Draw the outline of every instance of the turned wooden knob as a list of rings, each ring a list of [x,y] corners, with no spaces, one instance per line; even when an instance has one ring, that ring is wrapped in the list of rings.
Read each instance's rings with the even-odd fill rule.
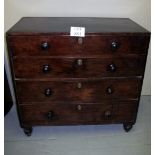
[[[44,74],[45,73],[48,73],[50,70],[50,66],[48,65],[44,65],[42,70]]]
[[[111,65],[110,63],[107,67],[107,70],[113,72],[117,71],[115,70],[117,69],[115,64],[113,62]]]
[[[47,42],[43,42],[41,45],[41,49],[44,50],[50,49],[49,48],[49,43]]]
[[[82,83],[80,82],[77,83],[77,88],[80,89],[82,88]]]
[[[112,42],[111,45],[111,49],[114,51],[118,49],[119,48],[119,44],[116,42]]]
[[[47,89],[46,88],[44,92],[45,96],[47,96],[48,97],[52,95],[53,93],[52,89],[48,88]]]
[[[80,110],[78,111],[82,110],[82,106],[81,105],[77,105],[77,110]]]
[[[53,119],[55,114],[54,113],[53,111],[49,111],[46,115],[48,120],[52,120]]]
[[[77,59],[77,64],[78,66],[82,66],[83,64],[83,60],[81,59]]]
[[[78,44],[83,44],[83,38],[78,38]]]
[[[114,92],[112,87],[110,86],[109,88],[108,86],[106,90],[107,94],[112,94]]]
[[[112,112],[110,110],[106,110],[108,111],[105,111],[104,116],[106,118],[110,118],[112,116]]]

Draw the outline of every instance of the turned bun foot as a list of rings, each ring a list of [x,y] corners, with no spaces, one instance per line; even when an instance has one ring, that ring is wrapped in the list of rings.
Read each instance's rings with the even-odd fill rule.
[[[132,129],[133,125],[132,123],[125,123],[124,122],[123,127],[126,132],[128,132]]]
[[[28,127],[30,128],[23,128],[23,130],[25,134],[25,135],[30,136],[31,136],[33,128],[32,130],[32,127]]]

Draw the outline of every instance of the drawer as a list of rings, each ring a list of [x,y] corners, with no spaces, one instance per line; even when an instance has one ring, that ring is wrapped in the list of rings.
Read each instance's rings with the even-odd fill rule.
[[[137,105],[133,102],[129,103],[131,104],[122,104],[116,105],[108,104],[110,105],[96,104],[69,104],[49,105],[37,105],[39,106],[28,105],[20,106],[20,110],[23,122],[26,125],[51,125],[49,124],[56,125],[62,125],[67,124],[65,125],[72,124],[92,124],[113,123],[117,123],[129,121],[133,121],[135,117],[136,109]]]
[[[116,99],[123,98],[136,99],[140,96],[141,86],[142,80],[138,78],[124,79],[120,78],[117,79],[113,79],[93,80],[83,80],[61,81],[16,81],[17,93],[19,102],[58,102],[56,101],[63,102],[98,102],[108,99]]]
[[[136,56],[138,57],[133,57],[111,58],[58,58],[31,58],[27,57],[21,58],[16,58],[13,60],[14,64],[14,69],[15,77],[18,78],[49,78],[77,78],[98,77],[104,77],[131,76],[142,76],[144,71],[145,65],[145,61],[146,57],[144,56]]]
[[[142,54],[147,52],[149,41],[149,36],[147,35],[130,35],[126,36],[116,35],[97,35],[99,36],[91,35],[87,36],[83,38],[72,37],[63,35],[55,36],[57,35],[50,36],[46,35],[44,36],[10,36],[7,38],[9,46],[11,51],[14,56],[28,56],[26,55],[33,56],[51,56],[72,55],[106,55],[127,54]]]

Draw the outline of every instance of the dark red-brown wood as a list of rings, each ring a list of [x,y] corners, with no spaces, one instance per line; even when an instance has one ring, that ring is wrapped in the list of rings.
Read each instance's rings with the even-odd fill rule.
[[[26,135],[31,135],[32,130],[32,126],[39,125],[49,125],[94,124],[117,123],[123,123],[125,131],[129,131],[136,120],[138,109],[146,61],[150,38],[150,32],[129,19],[123,18],[106,18],[66,17],[62,18],[58,17],[40,17],[34,18],[32,17],[22,18],[22,19],[6,33],[7,43],[12,75],[14,84],[18,113],[21,127],[23,127]],[[70,37],[70,26],[80,26],[86,28],[86,35],[84,38]]]
[[[24,82],[20,81],[16,81],[17,90],[18,98],[19,102],[48,102],[52,101],[67,102],[100,102],[106,99],[119,98],[136,99],[138,98],[140,93],[141,79],[137,78],[133,79],[112,79],[96,80],[92,81],[84,80],[65,81],[61,82],[57,81],[49,82],[51,81],[45,81],[47,82],[41,81],[40,82],[34,81],[33,82],[27,81]],[[45,92],[46,94],[47,89],[50,89],[51,93],[50,95],[46,95]],[[79,84],[80,82],[80,87],[82,88],[79,88]]]
[[[29,78],[27,79],[36,78],[74,78],[105,77],[110,77],[131,76],[142,76],[144,71],[145,62],[146,56],[136,56],[134,57],[121,57],[115,58],[117,57],[107,58],[84,58],[80,57],[74,58],[41,58],[31,57],[17,58],[13,59],[14,65],[15,77],[20,79],[21,78]],[[110,65],[114,65],[115,66],[115,70],[111,70]],[[78,65],[78,60],[82,61],[82,65]]]
[[[130,36],[130,33],[138,33],[139,35],[144,34],[149,34],[150,32],[128,18],[106,18],[86,17],[22,17],[20,21],[11,28],[7,33],[9,35],[35,35],[52,33],[55,34],[69,34],[70,32],[70,28],[71,26],[75,26],[86,27],[86,33],[90,34],[93,33],[99,34],[108,33],[126,33]]]
[[[80,44],[79,45],[78,38],[74,37],[57,35],[51,36],[52,35],[42,36],[14,36],[8,37],[12,53],[15,56],[59,56],[66,55],[70,56],[81,55],[106,55],[127,54],[142,54],[146,53],[148,46],[149,35],[140,35],[124,36],[120,34],[114,35],[108,35],[104,34],[106,35],[101,35],[95,36],[93,35],[87,36],[84,38],[80,38],[84,41]],[[114,50],[111,48],[113,42],[115,42],[118,44],[118,48]],[[47,43],[48,44],[48,48],[46,49],[42,49],[42,45],[43,43]]]
[[[100,104],[61,104],[47,105],[47,104],[35,106],[29,105],[20,106],[23,117],[23,120],[24,124],[31,125],[31,126],[36,125],[63,125],[68,124],[66,125],[77,124],[97,124],[110,123],[114,122],[117,123],[121,123],[127,121],[134,121],[134,117],[133,117],[136,112],[135,110],[136,102],[138,101],[132,101],[128,102],[123,102],[120,104],[111,105],[113,104],[106,105]]]

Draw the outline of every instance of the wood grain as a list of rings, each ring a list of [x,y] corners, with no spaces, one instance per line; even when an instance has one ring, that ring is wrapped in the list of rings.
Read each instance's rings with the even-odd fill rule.
[[[131,101],[129,105],[129,102],[125,102],[118,104],[113,105],[111,104],[106,105],[100,104],[81,104],[83,105],[78,104],[74,104],[44,105],[37,105],[39,106],[28,105],[20,106],[23,118],[23,121],[25,125],[33,126],[36,125],[58,125],[87,124],[95,124],[116,123],[122,123],[128,121],[132,122],[134,121],[134,117],[133,117],[136,112],[135,109],[136,105],[136,101]],[[52,116],[49,118],[48,116],[49,112],[52,112]],[[81,110],[78,110],[78,106],[81,106]]]
[[[131,79],[127,78],[129,79],[108,79],[92,81],[87,81],[80,80],[74,81],[61,81],[63,82],[55,81],[51,82],[49,81],[43,82],[45,81],[36,82],[38,81],[29,82],[31,81],[16,81],[16,83],[18,98],[19,102],[57,102],[55,101],[64,102],[98,102],[102,101],[106,99],[119,98],[133,99],[137,99],[140,93],[140,87],[142,82],[139,78]],[[46,96],[45,93],[46,89],[51,89],[52,94],[50,96]],[[108,88],[111,89],[112,93],[108,93]],[[78,83],[81,83],[81,88],[78,88]]]
[[[55,34],[68,34],[69,36],[70,28],[71,26],[75,26],[86,27],[86,33],[98,33],[96,34],[103,33],[123,33],[121,32],[127,33],[128,36],[131,33],[139,33],[139,35],[149,33],[148,31],[139,25],[128,18],[105,18],[87,17],[24,17],[19,21],[6,33],[9,35],[35,35],[51,33]]]
[[[143,54],[147,52],[149,40],[149,36],[141,35],[136,35],[124,36],[120,34],[116,34],[118,35],[109,35],[87,36],[83,39],[82,44],[78,44],[78,38],[74,37],[58,35],[53,35],[35,36],[8,36],[9,44],[10,47],[13,55],[16,56],[47,56],[74,55],[104,55],[125,54]],[[116,50],[112,50],[111,47],[112,42],[116,42],[119,46]],[[49,48],[45,50],[42,49],[41,46],[44,42],[48,43]]]
[[[34,58],[29,57],[19,58],[13,59],[14,65],[14,69],[15,77],[20,79],[25,78],[29,79],[36,78],[34,79],[40,78],[44,79],[49,78],[75,78],[102,77],[110,77],[131,76],[142,76],[144,71],[145,63],[146,56],[138,56],[136,57],[122,57],[114,58],[116,57],[108,58],[83,58],[79,57],[75,58]],[[112,64],[113,64],[115,65],[116,69],[115,71],[110,70],[109,66]],[[82,60],[82,64],[83,65],[79,66],[77,60],[81,59]],[[48,66],[48,71],[46,72],[44,71],[46,66]]]
[[[14,85],[17,104],[17,109],[21,127],[27,129],[31,132],[32,126],[39,125],[67,125],[90,124],[123,123],[127,131],[128,123],[131,127],[136,121],[143,79],[150,38],[150,32],[129,19],[125,18],[100,18],[72,17],[27,17],[22,19],[9,30],[7,31],[6,36],[11,69]],[[70,26],[77,26],[86,27],[86,35],[84,38],[70,37]]]

